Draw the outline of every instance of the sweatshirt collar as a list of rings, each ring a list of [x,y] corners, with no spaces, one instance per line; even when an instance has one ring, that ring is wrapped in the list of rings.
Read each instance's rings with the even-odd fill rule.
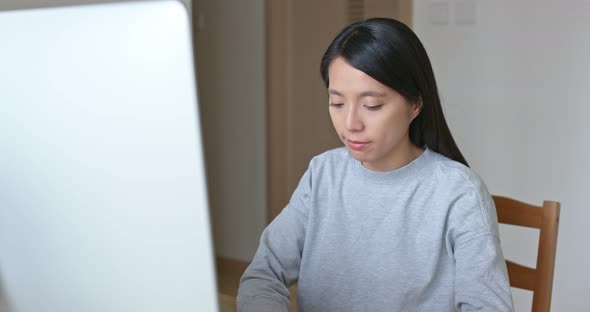
[[[388,185],[395,184],[406,181],[409,179],[416,179],[417,175],[420,174],[433,156],[433,151],[426,147],[423,153],[414,160],[400,168],[389,171],[373,171],[364,167],[361,162],[355,159],[349,154],[349,158],[353,163],[353,168],[356,174],[367,182],[375,184],[383,184]]]

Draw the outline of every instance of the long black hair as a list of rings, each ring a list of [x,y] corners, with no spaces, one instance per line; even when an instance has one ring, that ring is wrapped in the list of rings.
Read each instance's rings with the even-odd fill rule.
[[[445,120],[432,67],[424,47],[414,32],[404,24],[396,20],[384,18],[373,18],[349,25],[340,32],[329,46],[322,59],[320,69],[325,85],[329,88],[329,79],[328,70],[331,63],[338,57],[342,57],[347,63],[401,94],[408,102],[421,104],[422,108],[420,113],[411,123],[409,129],[409,136],[412,143],[420,147],[427,147],[467,166],[467,162],[460,151],[453,138]]]

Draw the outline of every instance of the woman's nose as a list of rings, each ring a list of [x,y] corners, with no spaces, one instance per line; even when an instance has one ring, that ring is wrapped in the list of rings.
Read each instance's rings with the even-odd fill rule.
[[[355,108],[351,107],[353,108],[349,108],[346,114],[344,123],[346,130],[350,131],[354,131],[356,132],[361,131],[364,129],[364,125],[359,115],[358,111]]]

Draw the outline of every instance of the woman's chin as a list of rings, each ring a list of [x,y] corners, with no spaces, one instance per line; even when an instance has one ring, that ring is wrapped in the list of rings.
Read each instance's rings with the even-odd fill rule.
[[[371,158],[366,151],[360,151],[347,148],[351,156],[356,160],[357,160],[361,162],[370,162],[371,160]]]

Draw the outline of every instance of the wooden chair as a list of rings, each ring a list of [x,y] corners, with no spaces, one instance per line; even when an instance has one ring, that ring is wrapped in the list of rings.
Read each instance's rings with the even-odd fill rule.
[[[532,312],[543,312],[550,311],[557,240],[559,216],[560,214],[560,203],[552,201],[544,201],[543,206],[536,206],[528,204],[505,197],[493,196],[497,212],[499,223],[535,228],[540,230],[536,269],[534,269],[506,260],[511,287],[514,287],[533,291],[533,295]]]

